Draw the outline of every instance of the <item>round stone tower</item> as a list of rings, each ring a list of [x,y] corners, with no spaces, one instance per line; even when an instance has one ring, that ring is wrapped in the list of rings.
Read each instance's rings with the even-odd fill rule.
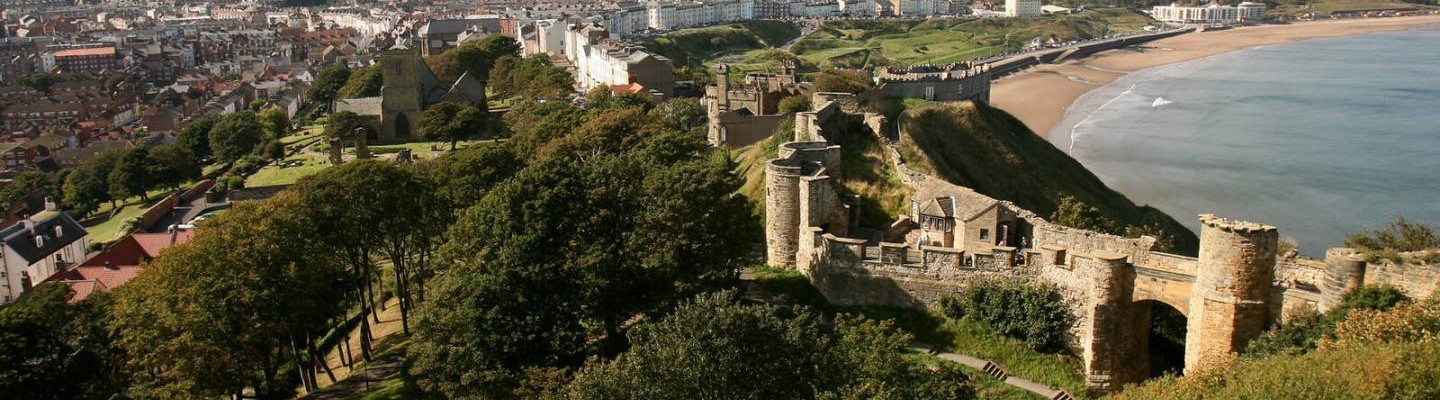
[[[767,263],[772,266],[782,268],[794,268],[799,236],[799,194],[801,167],[789,165],[791,160],[781,158],[769,161],[766,165],[765,178],[765,218]]]
[[[1354,249],[1346,248],[1333,248],[1326,251],[1325,264],[1325,276],[1321,284],[1321,296],[1319,308],[1323,310],[1328,310],[1338,305],[1346,292],[1363,285],[1367,265],[1364,259]]]
[[[1260,334],[1266,323],[1279,237],[1276,227],[1256,223],[1231,220],[1212,215],[1200,215],[1201,229],[1197,276],[1192,288],[1188,317],[1185,363],[1185,373],[1190,374],[1206,367],[1227,353],[1242,351],[1249,341]]]

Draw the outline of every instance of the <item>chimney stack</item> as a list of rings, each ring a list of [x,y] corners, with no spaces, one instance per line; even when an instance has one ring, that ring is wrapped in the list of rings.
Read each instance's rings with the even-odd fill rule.
[[[57,206],[52,197],[47,196],[44,201],[44,207],[45,211],[57,211]]]

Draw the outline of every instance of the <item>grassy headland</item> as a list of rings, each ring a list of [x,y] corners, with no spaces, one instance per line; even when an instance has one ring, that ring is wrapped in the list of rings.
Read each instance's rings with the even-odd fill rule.
[[[978,103],[967,102],[938,104],[909,109],[899,119],[901,134],[900,153],[911,167],[995,198],[1011,201],[1021,207],[1047,217],[1056,211],[1061,197],[1067,195],[1098,209],[1103,216],[1122,226],[1145,227],[1158,230],[1146,233],[1163,233],[1173,238],[1174,251],[1189,254],[1198,250],[1198,238],[1175,219],[1154,208],[1136,205],[1123,195],[1108,187],[1080,163],[1032,132],[1020,121],[1002,110]]]
[[[987,18],[983,19],[879,20],[827,21],[820,29],[796,43],[790,50],[808,63],[821,67],[857,68],[870,66],[957,62],[1020,49],[1036,38],[1054,38],[1061,41],[1093,38],[1113,34],[1139,31],[1153,22],[1149,17],[1126,9],[1092,9],[1078,14],[1030,19]]]
[[[647,49],[670,59],[683,80],[696,73],[704,73],[703,67],[717,58],[730,54],[749,54],[753,51],[782,46],[800,35],[800,28],[793,23],[782,21],[747,21],[747,22],[679,30],[646,40],[643,44]]]

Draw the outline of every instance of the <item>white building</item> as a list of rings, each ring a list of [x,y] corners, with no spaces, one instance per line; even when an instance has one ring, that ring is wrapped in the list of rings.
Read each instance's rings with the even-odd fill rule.
[[[1152,17],[1159,21],[1184,24],[1232,24],[1244,21],[1254,21],[1263,19],[1265,8],[1263,3],[1244,2],[1236,6],[1228,6],[1213,4],[1201,7],[1181,6],[1173,3],[1168,6],[1157,6],[1153,8],[1151,13]]]
[[[666,3],[651,3],[648,7],[649,27],[658,30],[670,30],[706,26],[729,22],[743,21],[753,19],[755,11],[755,0],[719,0],[717,1]]]
[[[566,57],[575,68],[576,82],[583,91],[602,85],[607,85],[617,89],[630,88],[637,91],[642,90],[658,98],[667,98],[673,95],[674,81],[673,66],[669,59],[648,52],[637,46],[631,46],[609,39],[604,29],[595,25],[588,24],[569,28],[565,33],[565,43]]]
[[[874,0],[838,0],[838,7],[841,13],[851,16],[863,17],[876,15],[876,5]]]
[[[33,286],[84,260],[89,243],[88,234],[83,227],[66,213],[55,210],[54,202],[46,201],[46,210],[6,228],[0,231],[0,246],[3,250],[3,266],[0,270],[0,305],[9,304]]]
[[[1037,17],[1042,15],[1041,0],[1006,0],[1005,5],[1005,12],[1007,16],[1024,18],[1033,17]]]

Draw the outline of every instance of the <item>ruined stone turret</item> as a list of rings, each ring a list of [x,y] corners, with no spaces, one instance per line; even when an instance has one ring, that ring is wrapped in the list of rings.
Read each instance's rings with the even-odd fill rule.
[[[1117,375],[1124,374],[1127,366],[1117,365],[1124,360],[1116,356],[1125,350],[1119,332],[1124,314],[1123,310],[1129,303],[1134,280],[1129,274],[1125,255],[1111,252],[1100,251],[1092,254],[1077,257],[1081,270],[1089,272],[1089,302],[1084,311],[1084,317],[1090,321],[1090,329],[1084,342],[1083,355],[1086,365],[1086,387],[1093,393],[1100,394],[1110,391]]]
[[[1189,306],[1185,360],[1185,373],[1190,374],[1204,368],[1228,353],[1242,351],[1249,341],[1260,334],[1266,323],[1279,237],[1275,227],[1257,223],[1231,220],[1208,214],[1199,215],[1201,225],[1200,245],[1196,280],[1193,286]]]
[[[1345,293],[1364,284],[1364,278],[1366,271],[1366,262],[1354,249],[1344,248],[1333,248],[1326,251],[1325,264],[1325,274],[1321,286],[1321,298],[1319,306],[1320,310],[1328,310],[1338,305]]]

